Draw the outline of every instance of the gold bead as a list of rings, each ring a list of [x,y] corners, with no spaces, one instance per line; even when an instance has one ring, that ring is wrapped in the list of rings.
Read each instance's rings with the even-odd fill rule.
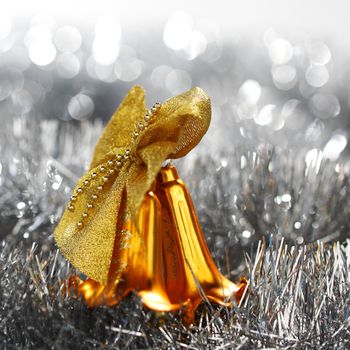
[[[85,181],[84,179],[84,184],[85,186],[89,186],[90,182],[87,178]]]
[[[112,175],[116,172],[115,171],[114,169],[110,169],[109,172],[110,175]]]
[[[94,200],[97,200],[98,198],[99,197],[95,194],[93,194],[91,198]]]
[[[154,115],[157,111],[157,109],[154,105],[151,109],[151,110]]]
[[[97,173],[95,172],[93,173],[92,174],[92,178],[95,179],[97,178]]]
[[[104,182],[108,182],[109,178],[106,176],[104,176],[103,179]]]
[[[92,209],[93,207],[94,206],[90,203],[88,203],[87,206],[88,209]]]
[[[83,218],[87,218],[88,217],[88,213],[84,212],[83,212],[82,216]]]
[[[83,222],[81,221],[80,220],[77,224],[77,226],[79,229],[83,227]]]
[[[79,187],[77,190],[77,191],[79,194],[83,192],[83,189]]]
[[[73,202],[76,202],[77,201],[77,197],[73,195],[72,195],[70,199],[72,203]]]
[[[160,109],[161,105],[159,102],[156,102],[153,107],[155,107],[157,110]]]
[[[108,163],[108,164],[110,167],[114,165],[114,161],[113,160],[109,160]]]
[[[147,124],[149,122],[151,118],[150,115],[146,114],[144,117],[144,120]]]
[[[136,131],[133,132],[133,137],[136,138],[139,136],[139,133]]]
[[[72,212],[73,210],[74,212],[75,207],[73,205],[69,205],[68,208],[68,210]]]
[[[144,128],[144,124],[140,122],[137,124],[137,128],[142,131]]]
[[[131,151],[128,149],[126,149],[125,152],[126,155],[129,155]]]
[[[103,186],[100,185],[96,188],[100,191],[104,190],[103,189]]]
[[[106,168],[105,170],[105,167],[102,166],[99,168],[100,172],[103,172],[101,173],[105,172]]]
[[[123,164],[119,161],[117,161],[116,164],[117,167],[121,167],[122,165]]]
[[[125,162],[126,161],[130,158],[129,155],[125,154],[124,157]]]
[[[152,109],[147,110],[147,111],[146,115],[147,113],[151,118],[153,116],[153,112]]]
[[[122,157],[124,157],[120,154],[119,153],[116,157],[118,161],[122,160]]]

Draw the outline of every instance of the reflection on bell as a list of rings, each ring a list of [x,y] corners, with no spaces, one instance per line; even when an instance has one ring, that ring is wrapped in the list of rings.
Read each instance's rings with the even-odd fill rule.
[[[185,307],[188,315],[192,314],[204,297],[222,305],[230,305],[234,296],[239,301],[246,287],[245,281],[237,285],[227,279],[218,271],[207,246],[188,190],[184,182],[180,179],[174,165],[162,168],[152,189],[146,194],[140,209],[138,219],[139,232],[130,219],[124,222],[120,218],[117,225],[117,233],[109,275],[109,281],[107,286],[103,286],[92,279],[88,279],[78,285],[78,293],[82,295],[89,306],[95,306],[105,303],[109,305],[114,305],[123,297],[133,290],[137,291],[144,305],[155,311],[170,311]],[[124,212],[126,208],[120,208]],[[123,214],[117,217],[122,218]]]
[[[172,167],[163,168],[158,176],[156,193],[162,205],[162,230],[164,242],[166,269],[167,273],[165,277],[166,281],[167,294],[172,302],[181,302],[190,301],[189,306],[195,309],[202,300],[204,295],[210,300],[228,306],[231,302],[230,298],[234,296],[239,300],[244,290],[246,284],[238,286],[227,279],[219,272],[212,258],[204,238],[202,230],[187,187],[179,177],[176,168]]]

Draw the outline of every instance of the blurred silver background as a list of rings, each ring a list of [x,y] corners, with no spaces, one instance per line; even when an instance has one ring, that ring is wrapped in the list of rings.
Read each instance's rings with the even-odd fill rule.
[[[161,1],[129,1],[122,4],[112,1],[62,1],[58,2],[36,1],[25,2],[15,1],[4,6],[0,16],[0,118],[23,115],[31,118],[50,119],[81,123],[98,118],[107,121],[128,89],[134,84],[142,84],[146,89],[150,106],[156,100],[161,101],[197,85],[206,90],[212,98],[213,110],[213,123],[201,149],[214,153],[225,146],[228,137],[238,143],[258,143],[266,140],[282,148],[307,147],[315,153],[315,149],[322,151],[324,157],[336,160],[347,147],[348,137],[350,64],[348,63],[350,38],[347,34],[350,26],[346,14],[349,7],[346,1],[288,1],[216,1],[179,1],[167,4]]]

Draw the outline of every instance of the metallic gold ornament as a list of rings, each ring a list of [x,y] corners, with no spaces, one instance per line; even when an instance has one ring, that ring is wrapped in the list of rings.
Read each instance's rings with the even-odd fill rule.
[[[130,218],[122,226],[120,232],[121,237],[115,243],[112,262],[109,273],[109,281],[106,287],[90,278],[85,281],[78,281],[77,293],[82,295],[88,305],[92,307],[105,303],[110,306],[114,305],[131,291],[136,291],[141,298],[143,304],[153,310],[160,311],[172,311],[185,307],[187,319],[192,322],[195,309],[204,298],[226,306],[230,306],[233,297],[239,301],[243,294],[246,286],[244,278],[238,286],[223,276],[218,270],[207,247],[201,227],[187,187],[179,177],[175,166],[162,168],[151,190],[147,192],[140,208],[137,227]]]
[[[90,169],[78,182],[73,192],[74,204],[69,205],[54,233],[56,242],[62,253],[74,266],[88,276],[104,285],[108,283],[108,274],[111,263],[115,239],[119,237],[120,233],[116,231],[117,219],[123,196],[132,217],[136,220],[141,203],[156,177],[164,161],[184,156],[197,144],[205,133],[209,125],[211,111],[209,98],[205,92],[199,88],[195,88],[169,100],[161,105],[157,104],[150,110],[146,111],[144,91],[141,87],[135,86],[130,91],[110,120],[96,146]],[[135,137],[134,130],[138,122],[147,123],[147,127]],[[106,174],[111,160],[116,160],[113,174]],[[89,215],[85,218],[81,215],[87,211]],[[85,180],[89,180],[89,186],[84,185]]]
[[[212,258],[208,248],[189,192],[185,184],[179,177],[175,166],[163,168],[158,175],[158,186],[156,192],[162,205],[162,231],[164,239],[165,263],[167,274],[167,283],[166,287],[169,298],[172,302],[185,302],[190,301],[195,308],[205,295],[210,300],[228,306],[231,302],[230,298],[235,296],[239,299],[244,289],[242,285],[238,286],[227,279],[219,272]],[[204,295],[200,295],[199,288]]]
[[[144,91],[139,87],[133,87],[110,121],[96,147],[90,171],[79,180],[67,208],[55,232],[55,239],[61,251],[75,266],[89,277],[86,281],[74,280],[77,290],[91,307],[104,303],[113,305],[130,292],[136,290],[147,307],[160,311],[170,311],[185,306],[188,315],[192,315],[197,306],[205,297],[220,304],[230,305],[232,295],[239,299],[245,288],[244,282],[237,286],[220,274],[212,259],[204,238],[189,192],[173,166],[162,168],[162,163],[168,158],[178,158],[189,152],[200,140],[208,128],[210,120],[210,100],[203,90],[196,88],[169,100],[162,105],[157,104],[146,112],[144,100]]]

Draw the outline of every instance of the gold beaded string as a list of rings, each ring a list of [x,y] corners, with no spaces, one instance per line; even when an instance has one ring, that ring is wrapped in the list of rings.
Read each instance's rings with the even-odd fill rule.
[[[89,213],[94,207],[93,203],[99,198],[99,194],[103,189],[104,185],[109,182],[109,181],[124,164],[129,161],[132,157],[130,149],[127,149],[122,153],[115,154],[113,158],[109,159],[105,164],[98,167],[98,171],[92,173],[90,178],[86,178],[83,182],[83,187],[79,187],[71,197],[68,206],[68,211],[74,212],[75,208],[75,203],[77,202],[78,198],[92,183],[96,186],[91,197],[91,201],[88,202],[86,211],[82,213],[81,219],[77,224],[78,229],[83,228],[86,221],[89,216]],[[132,143],[133,145],[140,135],[142,131],[146,129],[152,122],[157,113],[161,107],[161,103],[156,103],[152,108],[147,111],[143,118],[143,122],[138,122],[132,134],[133,138]]]

